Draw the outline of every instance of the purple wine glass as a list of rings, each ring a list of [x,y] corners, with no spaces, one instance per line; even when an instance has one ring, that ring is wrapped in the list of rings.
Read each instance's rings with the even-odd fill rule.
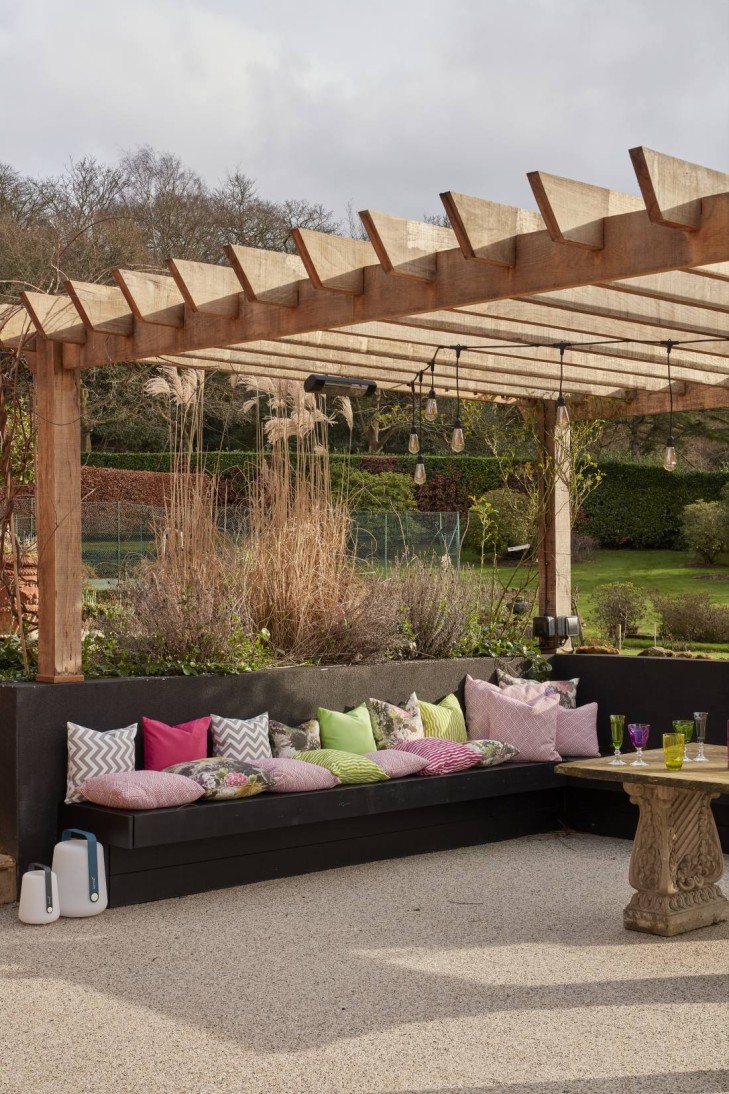
[[[636,759],[631,762],[631,766],[648,766],[646,762],[642,757],[642,750],[647,745],[650,731],[650,724],[636,723],[638,724],[629,724],[628,729],[630,740],[636,749],[637,753]]]

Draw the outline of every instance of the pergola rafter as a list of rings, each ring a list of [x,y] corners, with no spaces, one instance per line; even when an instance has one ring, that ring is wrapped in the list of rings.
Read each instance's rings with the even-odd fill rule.
[[[114,286],[68,281],[64,294],[22,293],[22,304],[0,312],[0,345],[23,346],[38,387],[38,406],[55,411],[39,415],[38,510],[41,614],[40,679],[68,678],[79,671],[80,590],[70,556],[80,537],[80,484],[75,439],[80,370],[116,362],[172,363],[243,374],[301,378],[315,371],[374,378],[382,388],[406,391],[439,346],[462,345],[459,376],[463,396],[496,401],[541,401],[548,435],[559,374],[558,342],[566,343],[563,386],[574,416],[647,414],[668,409],[665,341],[710,339],[672,348],[674,407],[729,407],[729,341],[729,253],[729,176],[640,148],[631,151],[640,194],[630,195],[536,171],[529,175],[538,213],[448,191],[441,195],[452,228],[425,224],[369,210],[360,214],[369,239],[358,240],[299,229],[292,232],[296,253],[280,253],[232,245],[224,248],[228,264],[214,265],[170,257],[167,272],[114,270]],[[542,558],[542,610],[568,615],[563,566],[557,575]],[[564,561],[569,519],[553,510],[546,540]],[[454,393],[455,354],[440,353],[435,378],[437,392]]]

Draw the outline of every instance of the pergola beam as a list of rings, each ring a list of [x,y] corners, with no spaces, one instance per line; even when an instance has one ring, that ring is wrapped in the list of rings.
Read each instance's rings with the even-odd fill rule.
[[[659,153],[643,147],[637,147],[630,150],[630,155],[649,217],[656,223],[684,230],[696,230],[701,224],[703,198],[709,195],[729,192],[729,175]]]

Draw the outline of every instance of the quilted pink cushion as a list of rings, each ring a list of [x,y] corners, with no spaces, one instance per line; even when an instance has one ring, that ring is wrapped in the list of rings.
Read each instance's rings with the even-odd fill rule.
[[[427,760],[426,766],[422,768],[420,775],[442,775],[462,771],[480,764],[482,757],[466,745],[438,738],[426,738],[424,739],[404,742],[395,746],[396,750],[413,754]]]
[[[173,726],[146,717],[142,717],[145,769],[159,771],[176,764],[207,758],[207,740],[211,717],[205,716],[186,723]]]
[[[491,693],[501,694],[501,690],[498,686],[487,681],[474,679],[467,674],[464,690],[468,738],[474,740],[491,738],[490,731],[488,697]]]
[[[367,753],[366,757],[375,763],[391,778],[399,778],[421,773],[429,762],[423,757],[405,752],[394,747]]]
[[[180,775],[156,771],[141,770],[98,775],[87,780],[80,786],[80,792],[85,799],[96,804],[113,808],[150,809],[181,806],[195,801],[203,795],[204,789],[189,778]]]
[[[557,712],[556,750],[563,756],[574,757],[596,757],[600,755],[597,734],[597,703],[593,703],[571,709],[560,706]]]
[[[273,784],[269,789],[273,792],[283,793],[320,790],[332,788],[340,784],[341,780],[328,770],[317,765],[293,758],[275,757],[257,758],[254,765],[266,772],[273,778]]]
[[[556,748],[557,722],[559,703],[558,696],[543,697],[527,702],[508,695],[496,688],[488,694],[490,734],[492,738],[507,742],[519,749],[518,761],[559,761],[561,757]]]

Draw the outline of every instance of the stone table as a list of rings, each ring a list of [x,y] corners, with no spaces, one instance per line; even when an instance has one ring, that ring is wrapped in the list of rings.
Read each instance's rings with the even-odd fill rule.
[[[613,756],[561,763],[556,767],[557,771],[570,777],[621,782],[631,801],[640,807],[640,815],[630,862],[629,881],[636,892],[624,910],[624,926],[628,929],[666,936],[673,936],[729,919],[729,902],[716,883],[723,874],[723,855],[711,806],[712,799],[729,792],[729,769],[727,763],[727,749],[722,746],[706,746],[707,763],[688,763],[679,771],[667,771],[662,750],[643,751],[646,767],[630,767],[630,756],[626,757],[626,766],[609,766]]]

